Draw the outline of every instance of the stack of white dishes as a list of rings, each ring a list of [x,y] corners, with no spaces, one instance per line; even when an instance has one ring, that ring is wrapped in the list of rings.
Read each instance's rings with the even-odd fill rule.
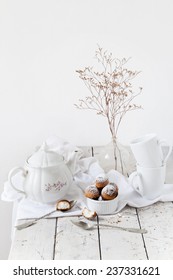
[[[130,175],[129,180],[131,185],[139,194],[148,199],[154,199],[160,196],[162,192],[164,185],[165,181],[166,165],[168,159],[172,151],[172,146],[168,144],[166,140],[159,140],[156,134],[148,134],[139,138],[135,139],[131,141],[130,146],[136,161],[136,171]],[[168,149],[167,155],[164,157],[163,152],[163,145],[167,145]]]

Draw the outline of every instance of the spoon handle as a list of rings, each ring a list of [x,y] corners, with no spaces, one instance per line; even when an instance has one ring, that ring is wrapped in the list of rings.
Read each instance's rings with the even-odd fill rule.
[[[109,225],[105,224],[101,224],[98,226],[102,226],[112,228],[119,229],[125,231],[136,233],[144,233],[142,234],[147,233],[147,230],[143,229],[133,228],[128,228],[117,226]]]
[[[33,219],[32,221],[26,222],[22,224],[15,226],[18,230],[22,230],[23,229],[31,226],[35,224],[37,221],[42,219],[58,211],[56,210],[58,209],[54,210],[40,217]],[[70,209],[78,202],[75,200],[73,200],[69,202],[70,204]],[[59,211],[61,211],[60,209]]]
[[[15,226],[18,230],[22,230],[23,229],[31,226],[35,224],[37,221],[42,219],[56,212],[58,210],[54,210],[40,217],[34,219],[34,220],[27,222],[24,223],[19,225]]]

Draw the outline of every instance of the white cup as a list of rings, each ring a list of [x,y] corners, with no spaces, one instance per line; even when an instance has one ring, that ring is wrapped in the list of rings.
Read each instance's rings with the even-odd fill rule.
[[[148,134],[139,138],[133,140],[130,144],[131,149],[138,165],[145,167],[151,167],[151,168],[155,167],[159,167],[165,165],[172,151],[172,146],[168,144],[166,140],[163,139],[159,140],[156,134],[152,133],[154,134]],[[169,147],[167,155],[164,158],[162,148],[162,144],[166,144]]]
[[[151,200],[156,198],[160,196],[162,192],[164,186],[166,169],[165,165],[155,168],[148,168],[137,165],[137,171],[133,172],[129,177],[129,181],[132,187],[142,196],[146,198]]]

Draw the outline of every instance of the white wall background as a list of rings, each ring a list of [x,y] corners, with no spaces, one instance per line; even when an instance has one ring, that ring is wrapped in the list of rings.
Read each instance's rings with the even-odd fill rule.
[[[0,0],[0,7],[0,194],[3,189],[3,183],[7,178],[8,170],[17,165],[23,165],[25,158],[29,155],[36,145],[40,144],[48,137],[55,134],[64,138],[77,145],[88,145],[105,144],[109,142],[110,136],[105,119],[88,111],[82,111],[75,109],[73,104],[80,98],[85,96],[89,93],[74,70],[96,63],[93,57],[98,44],[120,58],[131,57],[130,68],[143,71],[136,80],[136,85],[143,86],[143,93],[136,101],[143,106],[144,110],[137,111],[129,113],[122,124],[119,135],[121,142],[128,144],[131,139],[148,132],[154,132],[172,142],[173,127],[172,122],[173,117],[172,92],[173,58],[173,46],[172,33],[173,19],[172,15],[173,7],[173,0],[50,0]],[[10,245],[11,203],[0,202],[0,259],[7,258]]]

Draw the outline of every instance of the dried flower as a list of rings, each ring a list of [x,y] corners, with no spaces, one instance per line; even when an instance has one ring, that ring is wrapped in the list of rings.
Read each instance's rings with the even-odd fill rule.
[[[86,67],[82,70],[75,71],[79,74],[80,80],[81,78],[90,92],[90,96],[88,96],[84,99],[79,99],[79,104],[75,104],[76,108],[81,109],[87,109],[96,111],[97,114],[106,117],[107,119],[113,142],[116,143],[118,130],[122,120],[127,112],[141,108],[141,106],[134,104],[133,101],[141,92],[142,88],[140,87],[138,92],[134,92],[132,84],[132,81],[140,72],[127,69],[126,65],[129,59],[124,58],[122,59],[114,58],[111,53],[106,52],[99,46],[95,53],[95,57],[98,63],[101,67],[101,70],[99,71],[94,70],[93,67]]]

